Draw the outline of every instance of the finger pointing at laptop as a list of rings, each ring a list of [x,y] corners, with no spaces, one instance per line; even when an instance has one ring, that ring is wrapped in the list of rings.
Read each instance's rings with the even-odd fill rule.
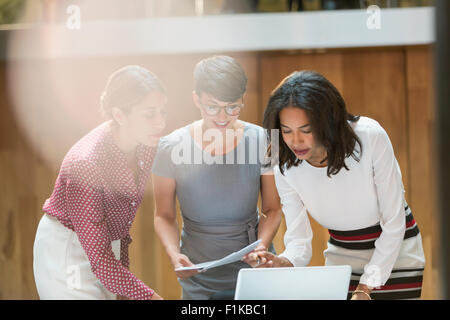
[[[274,254],[263,249],[257,249],[245,256],[242,260],[254,268],[260,268],[283,267],[293,267],[293,265],[288,259],[284,257],[280,257]]]

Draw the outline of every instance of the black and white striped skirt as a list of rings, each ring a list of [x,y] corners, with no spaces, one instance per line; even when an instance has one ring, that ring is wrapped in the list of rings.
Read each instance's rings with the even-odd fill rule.
[[[421,236],[418,226],[414,219],[410,209],[406,204],[405,211],[406,231],[399,255],[394,265],[393,271],[385,284],[374,289],[371,295],[372,299],[419,299],[421,295],[425,260]],[[348,299],[355,290],[364,271],[364,266],[369,263],[375,249],[375,242],[380,236],[382,231],[381,226],[378,224],[367,228],[349,231],[343,231],[329,230],[330,238],[328,242],[328,248],[324,251],[325,261],[325,265],[351,265],[352,269],[352,275],[349,290]]]

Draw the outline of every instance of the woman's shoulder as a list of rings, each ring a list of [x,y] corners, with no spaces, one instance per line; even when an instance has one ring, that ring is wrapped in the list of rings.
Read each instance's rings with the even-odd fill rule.
[[[300,168],[302,167],[298,166],[292,166],[289,168],[288,168],[286,163],[281,166],[282,170],[280,169],[280,165],[278,164],[273,167],[274,175],[277,177],[281,177],[286,178],[294,176],[297,176],[301,172]]]
[[[273,167],[275,182],[278,188],[281,188],[289,186],[292,187],[302,183],[303,180],[304,182],[302,170],[298,167],[293,166],[288,169],[286,164],[282,165],[283,170],[280,170],[280,166],[278,164]]]
[[[101,163],[98,159],[98,157],[78,152],[69,152],[64,159],[61,165],[59,175],[62,179],[66,180],[70,180],[76,184],[82,184],[93,185],[98,186],[102,184],[102,169]]]
[[[161,151],[165,150],[167,151],[173,149],[177,144],[181,143],[187,139],[189,139],[190,131],[189,133],[189,128],[191,124],[190,124],[183,127],[176,129],[170,133],[160,138],[159,143],[158,141],[157,151],[161,152]]]
[[[369,130],[374,129],[382,127],[381,126],[378,121],[369,117],[364,116],[360,116],[358,121],[355,124],[355,131],[358,130]]]
[[[249,122],[241,121],[244,128],[244,131],[245,135],[250,137],[257,138],[265,137],[266,133],[266,130],[262,127],[256,124]]]
[[[90,131],[81,138],[70,148],[65,157],[65,161],[75,161],[90,162],[94,163],[101,160],[107,152],[108,143],[112,142],[110,135],[110,126],[109,122],[104,122]]]
[[[380,134],[384,134],[385,132],[384,128],[383,128],[379,122],[371,118],[361,116],[357,122],[355,124],[353,128],[355,132],[360,138],[365,139],[372,139]]]
[[[240,120],[241,123],[245,130],[249,130],[257,132],[264,132],[265,130],[264,128],[256,124],[249,122]]]
[[[362,143],[365,150],[370,150],[368,154],[375,154],[382,151],[386,146],[391,145],[390,139],[388,134],[379,122],[373,119],[366,117],[360,117],[354,129],[355,132],[360,139]]]

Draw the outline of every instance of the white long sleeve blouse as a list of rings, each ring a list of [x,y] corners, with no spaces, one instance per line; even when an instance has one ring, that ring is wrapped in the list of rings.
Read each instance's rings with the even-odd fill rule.
[[[332,230],[347,231],[361,229],[380,223],[382,230],[380,237],[375,242],[375,249],[367,267],[374,266],[380,271],[376,279],[369,279],[372,275],[365,271],[359,283],[370,284],[378,282],[382,285],[387,281],[398,256],[405,232],[405,199],[401,172],[390,140],[386,132],[377,121],[362,116],[352,127],[362,143],[362,155],[359,162],[350,157],[345,160],[348,171],[343,167],[337,175],[327,176],[327,167],[321,168],[315,167],[304,161],[296,167],[292,167],[282,175],[278,167],[274,168],[276,185],[279,193],[287,226],[284,240],[286,249],[280,256],[286,257],[295,266],[304,266],[309,263],[312,253],[311,241],[313,236],[307,212],[322,226]]]

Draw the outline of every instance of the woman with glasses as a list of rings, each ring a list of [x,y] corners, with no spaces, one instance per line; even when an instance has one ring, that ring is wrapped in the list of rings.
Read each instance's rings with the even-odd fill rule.
[[[320,74],[311,71],[293,72],[272,91],[264,116],[264,127],[268,130],[281,130],[279,153],[279,165],[275,167],[275,179],[286,219],[285,251],[278,256],[263,252],[259,253],[262,262],[258,267],[292,267],[307,266],[312,254],[311,242],[313,236],[307,213],[329,231],[330,237],[327,248],[324,252],[326,265],[349,265],[353,268],[349,291],[349,298],[360,300],[381,299],[420,299],[425,261],[419,228],[405,199],[402,175],[387,133],[377,121],[366,117],[355,116],[347,112],[344,100],[333,84]]]
[[[143,198],[160,135],[165,126],[167,96],[160,82],[154,74],[139,66],[126,66],[113,73],[109,79],[101,99],[102,112],[110,119],[95,128],[76,143],[65,156],[51,197],[45,201],[43,208],[44,213],[37,230],[34,246],[34,274],[38,293],[41,299],[128,299],[161,299],[160,296],[129,271],[128,249],[131,239],[129,231],[132,225],[137,209]]]
[[[264,168],[265,143],[266,139],[263,128],[238,119],[244,104],[243,100],[246,89],[247,79],[241,66],[231,57],[215,56],[201,61],[196,65],[194,73],[195,89],[193,96],[194,103],[201,113],[202,119],[177,130],[161,139],[152,171],[156,210],[155,215],[155,229],[175,269],[221,258],[228,254],[239,250],[258,239],[263,240],[258,249],[271,249],[271,242],[277,231],[281,218],[281,210],[271,167]],[[182,295],[183,299],[232,299],[239,269],[249,266],[242,261],[200,272],[195,270],[175,271],[183,290]],[[181,243],[176,217],[175,198],[178,198],[183,220]],[[260,218],[257,204],[261,194],[261,216]],[[247,259],[246,263],[253,263]]]

